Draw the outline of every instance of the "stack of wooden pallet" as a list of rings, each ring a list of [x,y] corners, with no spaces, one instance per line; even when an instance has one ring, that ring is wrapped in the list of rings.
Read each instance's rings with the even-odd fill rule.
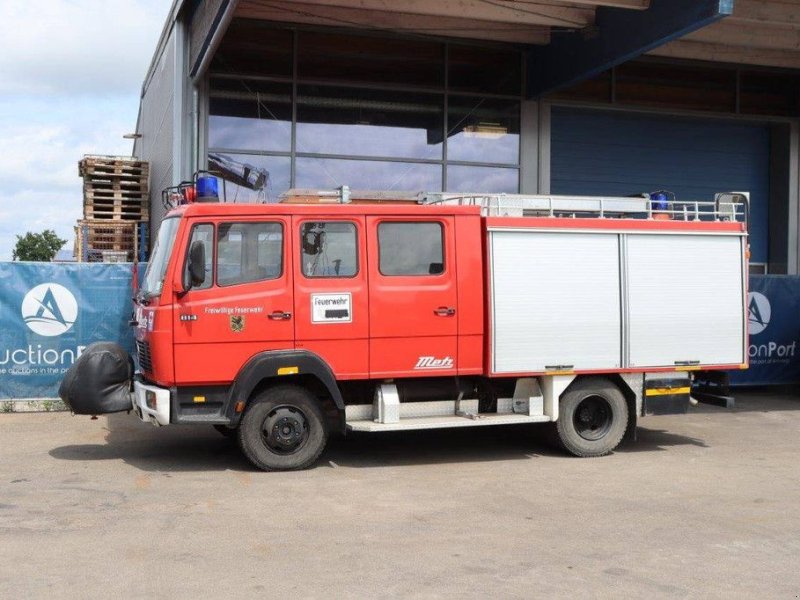
[[[76,256],[79,261],[105,261],[134,260],[143,244],[143,237],[149,217],[149,163],[128,157],[86,155],[79,163],[79,174],[83,178],[84,216],[76,228]]]

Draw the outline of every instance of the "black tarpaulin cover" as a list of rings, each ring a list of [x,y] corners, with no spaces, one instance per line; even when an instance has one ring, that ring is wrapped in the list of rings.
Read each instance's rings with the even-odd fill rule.
[[[88,346],[66,374],[59,388],[59,396],[75,414],[94,415],[126,411],[132,408],[130,393],[131,382],[134,372],[134,365],[131,357],[120,345],[112,342],[97,342]]]

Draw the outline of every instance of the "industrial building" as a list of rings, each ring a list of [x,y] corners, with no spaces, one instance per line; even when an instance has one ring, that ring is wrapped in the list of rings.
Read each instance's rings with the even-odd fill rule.
[[[714,191],[750,191],[751,272],[797,275],[799,262],[798,217],[800,190],[800,5],[779,0],[444,0],[432,3],[426,0],[175,0],[143,85],[133,155],[150,162],[151,226],[164,217],[160,191],[190,179],[197,170],[208,169],[223,175],[226,202],[273,202],[290,188],[349,188],[374,190],[629,195],[668,189],[680,200],[713,200]]]

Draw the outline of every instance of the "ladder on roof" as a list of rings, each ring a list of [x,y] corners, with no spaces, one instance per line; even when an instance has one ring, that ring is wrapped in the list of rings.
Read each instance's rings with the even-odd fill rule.
[[[648,194],[632,197],[544,195],[473,193],[422,192],[354,190],[344,185],[334,190],[323,190],[293,189],[282,195],[282,203],[294,203],[347,204],[352,202],[367,203],[415,203],[421,205],[442,205],[479,206],[483,216],[606,218],[664,219],[687,221],[722,221],[747,223],[749,216],[749,192],[730,192],[716,193],[713,201],[686,201],[673,199],[652,199]]]
[[[474,193],[462,194],[437,192],[422,194],[418,203],[428,205],[448,205],[479,206],[483,216],[540,217],[667,219],[689,221],[731,221],[748,223],[749,192],[726,192],[716,194],[714,201],[703,201],[653,200],[649,196],[635,197],[568,196],[550,195],[496,194]]]

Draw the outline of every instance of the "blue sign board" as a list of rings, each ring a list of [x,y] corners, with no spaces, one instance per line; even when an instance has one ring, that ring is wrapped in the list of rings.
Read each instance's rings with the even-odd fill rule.
[[[133,352],[133,336],[128,323],[132,313],[132,264],[1,262],[0,268],[0,398],[55,398],[61,379],[85,347],[96,341],[116,341],[129,351]]]
[[[748,351],[750,368],[742,371],[731,372],[731,384],[736,385],[761,385],[800,383],[800,298],[800,277],[792,276],[768,275],[770,276],[751,276],[749,281],[748,308],[748,329],[750,340]]]

